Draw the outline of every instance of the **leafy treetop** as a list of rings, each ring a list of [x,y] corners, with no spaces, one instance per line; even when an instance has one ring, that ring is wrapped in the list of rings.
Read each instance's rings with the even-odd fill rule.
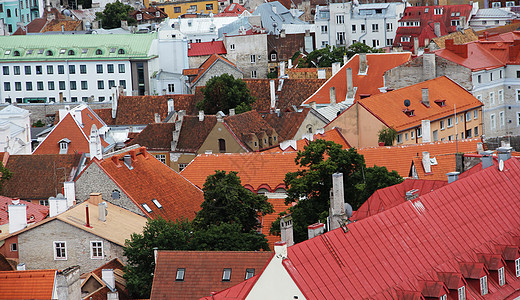
[[[215,114],[219,111],[226,112],[234,108],[237,114],[251,110],[251,104],[256,100],[251,95],[246,83],[240,78],[234,78],[233,75],[224,74],[211,78],[202,89],[205,98],[196,104],[196,108],[199,110],[203,110],[209,114]]]
[[[96,12],[96,20],[101,21],[101,27],[105,29],[120,28],[122,19],[128,21],[128,25],[132,25],[136,24],[136,20],[130,17],[129,13],[134,10],[132,6],[124,4],[118,1],[112,3],[108,3],[103,11],[104,12]]]
[[[380,53],[384,51],[381,49],[376,49],[362,43],[355,43],[347,47],[342,46],[340,47],[332,47],[328,45],[323,48],[314,50],[310,53],[298,63],[298,67],[303,68],[331,67],[334,62],[343,62],[343,56],[346,55],[349,59],[357,53]]]

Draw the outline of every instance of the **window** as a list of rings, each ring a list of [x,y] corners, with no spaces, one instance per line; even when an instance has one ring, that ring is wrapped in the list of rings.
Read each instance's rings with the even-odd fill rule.
[[[405,133],[405,140],[408,141],[408,133]]]
[[[458,300],[466,300],[465,287],[466,286],[461,286],[463,287],[458,288]]]
[[[498,271],[499,281],[499,285],[502,286],[505,284],[505,278],[504,267],[501,267]]]
[[[498,101],[499,103],[503,103],[504,101],[504,97],[503,90],[499,90],[498,93]]]
[[[432,133],[432,140],[434,141],[438,141],[438,130],[434,130]]]
[[[58,74],[64,74],[64,65],[58,65]]]
[[[26,82],[26,90],[28,91],[32,91],[33,89],[32,82]]]
[[[437,15],[442,15],[442,13],[443,9],[441,8],[435,8],[434,10],[434,14]]]
[[[152,199],[152,201],[156,206],[157,208],[161,209],[163,207],[159,202],[157,199]]]
[[[11,243],[10,246],[10,251],[15,252],[18,250],[17,247],[17,243]]]
[[[24,67],[25,75],[31,75],[31,66],[26,66]]]
[[[177,270],[176,277],[176,281],[184,281],[185,273],[185,268],[178,268]]]
[[[10,82],[4,82],[4,91],[10,91],[11,89],[11,87]]]
[[[256,70],[252,70],[251,73],[251,78],[257,78],[257,74]]]
[[[484,276],[480,278],[480,283],[481,295],[485,295],[488,294],[487,276]]]
[[[69,65],[69,74],[75,74],[75,65]]]
[[[52,65],[48,65],[47,68],[47,74],[53,74],[53,66]]]
[[[178,165],[179,169],[179,173],[180,172],[186,168],[188,164],[186,163],[179,163]]]
[[[499,111],[499,121],[500,127],[501,127],[505,126],[505,122],[504,113],[502,110],[500,113]]]
[[[472,121],[471,120],[471,111],[467,112],[466,113],[466,122]]]
[[[70,81],[69,86],[70,84],[70,89],[72,90],[76,90],[77,88],[77,86],[76,81]]]
[[[516,277],[520,277],[520,258],[519,258],[515,260],[515,265]],[[520,113],[517,113],[518,117],[517,119],[520,121]]]
[[[393,30],[393,24],[391,23],[387,23],[386,26],[386,31],[388,32],[392,32]]]
[[[277,57],[277,54],[276,53],[272,53],[271,56],[271,61],[276,61]]]
[[[515,5],[515,2],[513,1],[507,1],[506,3],[506,7],[511,7]]]
[[[3,75],[9,75],[9,67],[7,66],[3,66]]]
[[[75,51],[73,50],[69,50],[68,53],[69,56],[71,56],[75,55]]]
[[[352,27],[352,33],[356,33],[356,25],[353,24]]]
[[[378,32],[379,31],[378,24],[372,24],[372,32]]]
[[[516,71],[516,77],[519,78],[520,78],[520,71]]]
[[[474,127],[474,137],[478,137],[479,133],[479,131],[478,127]]]
[[[95,52],[96,55],[102,55],[103,53],[101,49],[97,49]]]
[[[196,11],[197,9],[197,5],[191,5],[190,8],[190,10]],[[191,24],[190,22],[189,24]]]
[[[59,81],[59,90],[64,90],[66,89],[65,82],[66,81]]]
[[[15,66],[14,65],[13,70],[14,75],[20,75],[20,66]]]
[[[108,64],[107,67],[107,73],[114,73],[114,65],[112,64]]]
[[[206,10],[213,10],[213,4],[206,4]]]
[[[481,75],[477,75],[477,81],[478,83],[482,83],[482,79]]]
[[[97,64],[96,67],[96,71],[98,74],[102,74],[103,72],[103,65],[99,64]]]
[[[401,38],[401,42],[410,42],[410,36],[402,36]]]
[[[126,80],[120,80],[119,82],[119,86],[122,86],[124,90],[125,88],[126,90]]]
[[[495,116],[496,115],[492,114],[490,116],[490,126],[492,129],[496,128],[496,125]]]
[[[21,86],[21,82],[15,82],[15,89],[16,91],[20,91],[22,90]]]
[[[136,20],[139,20],[137,21],[142,20],[142,14],[136,14]]]
[[[62,241],[55,241],[54,244],[54,259],[57,260],[67,260],[66,246],[66,242]]]
[[[418,127],[417,130],[417,138],[423,137],[422,136],[422,127]]]
[[[36,74],[41,75],[43,73],[42,68],[42,66],[36,66],[35,70],[36,68]]]
[[[360,28],[361,32],[361,33],[365,33],[366,29],[365,31],[365,24],[360,24],[361,30]]]
[[[101,241],[92,241],[90,242],[91,248],[91,259],[102,259],[104,258],[103,251],[103,242]]]
[[[501,70],[499,70],[499,78],[503,78],[503,71]]]
[[[111,88],[115,87],[115,80],[109,80],[108,82],[109,88]]]
[[[453,126],[453,118],[448,118],[447,121],[447,127],[449,128]]]
[[[151,209],[147,204],[143,203],[145,204],[142,204],[142,206],[146,211],[147,212],[149,213],[153,211]]]
[[[389,46],[393,45],[393,39],[386,39],[386,45]]]
[[[230,268],[224,268],[223,272],[222,281],[230,281],[231,277],[231,273],[232,269]]]
[[[493,81],[493,74],[491,71],[490,76],[490,81]]]
[[[221,152],[225,152],[226,150],[226,144],[225,139],[218,139],[219,147],[219,151]]]
[[[88,85],[87,81],[81,81],[81,88],[82,90],[86,90],[88,89]]]
[[[86,65],[80,65],[80,74],[85,74],[87,73],[87,69]]]
[[[500,8],[501,7],[501,3],[499,2],[493,2],[492,4],[492,8]]]
[[[443,130],[445,129],[445,122],[446,121],[442,120],[440,122],[440,129]]]
[[[229,50],[235,50],[235,44],[230,44],[229,48],[231,49]]]
[[[397,137],[397,144],[399,144],[403,142],[403,138],[402,134],[398,134]]]
[[[344,24],[344,15],[336,15],[336,24]]]
[[[321,25],[321,32],[322,34],[326,34],[328,31],[328,26],[326,25]]]
[[[460,20],[451,20],[451,26],[459,26],[460,24]]]
[[[37,84],[37,90],[44,90],[44,85],[43,81],[38,81]]]
[[[445,295],[441,295],[440,300],[447,300],[447,294],[443,294]]]
[[[175,7],[174,8],[174,13],[181,13],[181,7],[179,6]]]
[[[337,35],[336,38],[336,44],[338,45],[342,45],[346,44],[345,33],[346,32],[337,32],[336,35]]]
[[[104,81],[102,80],[98,80],[97,83],[98,89],[102,90],[103,88],[104,90]]]
[[[175,91],[175,85],[173,84],[168,84],[168,92],[170,93],[174,93]]]
[[[494,92],[490,92],[489,95],[489,101],[491,105],[495,105],[495,96]]]
[[[119,63],[118,68],[119,73],[125,73],[125,66],[124,64],[120,64]]]
[[[256,63],[256,55],[250,55],[250,62],[252,63]]]
[[[374,48],[379,47],[380,43],[379,44],[379,40],[374,39],[373,41],[372,39],[372,45],[373,43],[372,47]]]
[[[166,155],[164,154],[155,154],[155,156],[154,154],[155,158],[164,164],[166,164]]]
[[[246,280],[254,276],[255,274],[255,269],[246,269],[245,280]]]

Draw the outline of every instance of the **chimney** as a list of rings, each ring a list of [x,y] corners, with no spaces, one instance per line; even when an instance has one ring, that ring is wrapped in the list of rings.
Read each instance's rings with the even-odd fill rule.
[[[418,55],[419,47],[419,41],[418,37],[414,37],[413,39],[414,51],[414,55]]]
[[[422,153],[423,155],[422,162],[425,173],[427,174],[431,173],[431,165],[430,156],[429,152],[426,151]]]
[[[87,227],[91,228],[90,224],[89,215],[89,211],[88,202],[85,207],[86,209],[86,227]]]
[[[281,111],[278,107],[276,110],[275,108],[275,112],[278,118],[279,116],[280,118],[281,112]]]
[[[422,140],[423,143],[431,142],[431,133],[430,120],[422,120],[421,122]]]
[[[347,68],[346,72],[347,90],[347,94],[346,98],[349,99],[353,99],[354,97],[354,92],[353,81],[352,70],[351,68]]]
[[[171,98],[170,97],[167,101],[168,113],[169,114],[174,111],[174,100]]]
[[[103,222],[107,221],[106,220],[107,210],[107,204],[106,202],[102,202],[98,204],[98,213],[99,211],[98,219]]]
[[[368,65],[367,64],[367,57],[366,53],[360,53],[359,56],[359,74],[366,74],[367,72]]]
[[[434,23],[434,33],[436,37],[440,37],[441,36],[440,23]]]
[[[63,120],[69,112],[69,109],[65,108],[66,109],[59,109],[58,114],[59,112],[59,121]]]
[[[73,181],[68,181],[64,182],[64,196],[67,200],[67,208],[68,208],[72,207],[75,203],[76,202],[75,195],[75,182]]]
[[[235,109],[233,108],[231,109],[229,109],[229,116],[234,116],[235,114]]]
[[[419,195],[419,190],[417,189],[414,189],[407,191],[405,195],[405,199],[408,201],[410,201],[417,198]]]
[[[324,69],[318,69],[317,72],[318,79],[326,79],[326,70]]]
[[[462,30],[467,29],[466,18],[466,16],[461,16],[460,19],[460,27]]]
[[[102,280],[107,284],[110,289],[115,289],[115,278],[113,269],[102,269]]]
[[[428,80],[436,78],[436,58],[435,53],[428,52],[430,53],[424,53],[423,56],[423,75],[426,81],[427,80]]]
[[[88,203],[90,203],[94,205],[100,205],[98,204],[102,202],[102,194],[100,193],[90,193],[88,201]]]
[[[430,105],[429,96],[429,92],[428,88],[422,88],[422,101],[421,101],[425,106],[429,107]]]
[[[310,239],[322,234],[325,232],[325,224],[319,222],[308,226],[308,239]]]
[[[280,37],[282,38],[286,38],[286,36],[285,29],[281,29],[280,32]]]
[[[482,142],[478,142],[477,145],[477,153],[480,154],[484,151],[483,144]]]
[[[25,263],[19,263],[17,266],[17,271],[24,271],[26,270],[26,266]]]
[[[99,160],[102,160],[102,147],[99,132],[95,124],[93,124],[91,128],[89,142],[89,154],[92,161],[95,158]]]
[[[158,248],[159,247],[155,247],[153,248],[154,254],[154,263],[157,264]]]
[[[115,91],[111,106],[112,109],[111,114],[112,119],[115,119],[117,114],[117,109],[119,94],[119,90],[116,86],[115,88]]]
[[[336,62],[332,63],[332,76],[333,76],[339,71],[341,66],[340,63],[341,62]]]
[[[48,201],[49,205],[49,217],[53,217],[61,213],[66,211],[68,209],[67,204],[67,199],[60,193],[55,197],[49,197]]]
[[[275,80],[270,80],[270,95],[271,105],[271,109],[274,109],[276,107],[276,103],[275,86]]]
[[[330,104],[336,104],[336,96],[335,87],[331,87],[329,88]]]
[[[316,101],[311,101],[310,103],[310,107],[315,110],[317,109]]]
[[[482,162],[482,169],[484,169],[493,166],[493,151],[487,150],[489,151],[483,151],[482,154],[481,158]]]
[[[348,56],[346,55],[344,55],[343,58],[343,65],[347,64],[348,60]]]
[[[291,215],[287,215],[283,217],[282,217],[280,221],[281,235],[281,239],[282,241],[287,243],[287,246],[291,246],[294,245],[293,230],[293,223]]]
[[[283,61],[282,60],[279,64],[280,69],[280,73],[279,76],[281,77],[285,76],[285,62]]]
[[[27,205],[22,203],[21,204],[19,199],[13,199],[12,204],[8,205],[9,228],[9,233],[16,232],[23,229],[27,226]]]
[[[159,113],[155,113],[154,115],[155,123],[159,123],[161,122],[161,118]]]
[[[293,67],[292,63],[292,59],[288,59],[288,67],[289,69]]]
[[[284,259],[287,257],[287,244],[288,243],[284,242],[279,241],[281,242],[276,242],[274,245],[274,249],[275,255],[277,258]]]
[[[449,184],[457,180],[458,180],[458,178],[460,174],[460,172],[450,172],[446,174],[448,179],[448,184]]]
[[[63,92],[59,92],[59,103],[63,103],[64,101]]]
[[[505,161],[511,158],[511,155],[512,147],[500,147],[496,149],[497,151],[498,160],[501,161],[499,160]]]
[[[200,110],[198,115],[199,117],[199,121],[202,122],[204,121],[204,115],[205,117],[204,112],[203,110]]]
[[[332,198],[330,202],[331,204],[330,211],[329,215],[331,216],[330,221],[330,230],[333,230],[339,228],[344,224],[347,219],[345,208],[344,196],[343,185],[343,173],[333,173],[332,176],[333,185],[332,192]]]

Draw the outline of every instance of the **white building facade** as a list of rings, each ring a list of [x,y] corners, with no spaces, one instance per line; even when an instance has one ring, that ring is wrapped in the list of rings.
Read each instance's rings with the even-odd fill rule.
[[[0,150],[4,152],[8,152],[10,155],[31,154],[32,150],[31,147],[30,124],[30,111],[11,105],[10,105],[0,111]]]
[[[369,46],[376,48],[380,48],[392,45],[395,38],[396,31],[398,27],[398,20],[402,17],[405,7],[405,3],[384,3],[358,4],[349,2],[347,3],[332,3],[327,6],[316,6],[315,23],[316,48],[322,48],[327,45],[334,46],[349,46],[357,42],[361,42]]]

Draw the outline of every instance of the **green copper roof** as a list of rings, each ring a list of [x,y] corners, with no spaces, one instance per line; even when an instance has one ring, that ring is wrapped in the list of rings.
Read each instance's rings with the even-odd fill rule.
[[[35,60],[42,61],[63,60],[67,59],[72,60],[88,60],[119,59],[123,60],[134,59],[144,59],[149,58],[149,51],[153,40],[157,38],[156,32],[149,34],[81,34],[33,35],[11,36],[0,36],[0,61],[14,61]]]

